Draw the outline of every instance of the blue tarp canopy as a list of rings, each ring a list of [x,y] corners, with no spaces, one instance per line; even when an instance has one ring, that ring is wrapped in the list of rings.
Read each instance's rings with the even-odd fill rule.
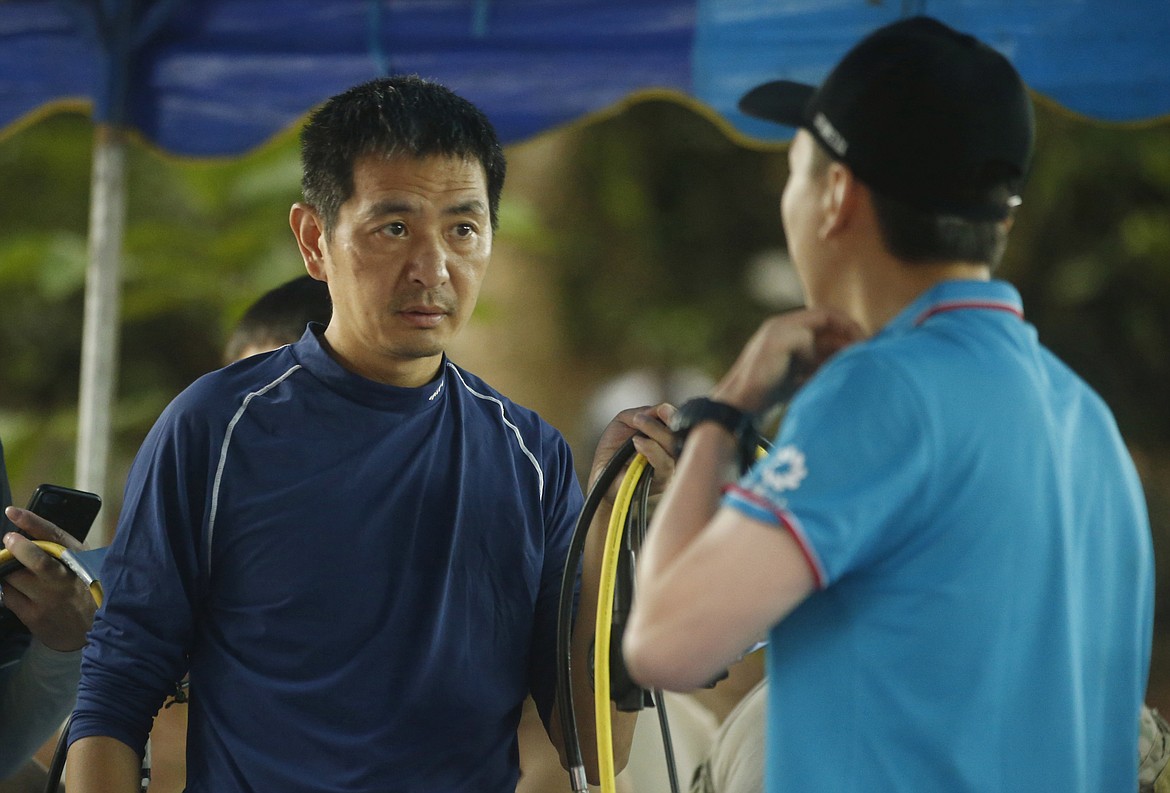
[[[313,105],[349,86],[386,73],[414,73],[443,82],[483,108],[507,144],[608,109],[637,96],[669,96],[708,109],[735,137],[776,140],[789,131],[740,116],[735,109],[737,98],[756,83],[780,77],[817,83],[842,54],[866,32],[901,17],[926,13],[984,40],[1010,57],[1035,93],[1083,116],[1114,122],[1146,122],[1170,115],[1170,0],[363,0],[0,0],[0,133],[57,108],[87,106],[97,122],[81,371],[76,485],[104,493],[115,376],[120,292],[120,251],[124,214],[124,145],[130,133],[174,154],[201,157],[240,155],[297,123]]]
[[[977,36],[1007,54],[1035,92],[1081,115],[1111,121],[1138,121],[1170,116],[1170,0],[621,0],[0,0],[0,129],[62,103],[91,105],[95,120],[130,126],[155,145],[179,155],[212,156],[240,154],[296,123],[312,105],[348,86],[385,73],[417,73],[443,82],[484,108],[509,143],[614,106],[639,92],[666,91],[713,108],[738,131],[763,140],[786,133],[740,116],[734,101],[753,84],[778,77],[816,82],[850,45],[871,29],[911,13],[927,13]]]

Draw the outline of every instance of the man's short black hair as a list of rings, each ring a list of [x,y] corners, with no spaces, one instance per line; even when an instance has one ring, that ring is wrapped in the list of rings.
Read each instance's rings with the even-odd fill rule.
[[[493,229],[498,228],[498,208],[506,170],[505,156],[490,121],[478,108],[442,85],[414,76],[396,76],[375,79],[334,96],[312,113],[301,134],[302,192],[305,201],[321,216],[327,238],[333,232],[341,205],[353,194],[354,162],[367,155],[387,157],[402,155],[423,158],[436,155],[477,161],[483,166],[486,177],[490,217]]]
[[[328,325],[332,314],[332,306],[326,283],[304,274],[273,289],[263,295],[247,309],[230,336],[224,350],[224,363],[229,364],[239,359],[242,353],[250,347],[275,348],[298,341],[304,333],[309,321]]]
[[[872,202],[883,242],[891,254],[906,262],[921,264],[955,261],[983,264],[994,270],[1000,262],[1007,245],[1007,227],[1002,220],[972,220],[955,215],[936,213],[919,209],[900,200],[886,196],[877,191],[871,191],[873,198]]]
[[[920,209],[867,185],[870,189],[876,219],[883,243],[891,254],[908,263],[927,264],[948,261],[959,261],[984,264],[993,269],[998,266],[1006,249],[1008,229],[1002,220],[974,220],[944,213]],[[810,168],[815,176],[823,175],[834,160],[829,152],[814,138],[812,147],[813,155]],[[994,198],[1007,202],[1008,186],[997,186],[1002,194]]]

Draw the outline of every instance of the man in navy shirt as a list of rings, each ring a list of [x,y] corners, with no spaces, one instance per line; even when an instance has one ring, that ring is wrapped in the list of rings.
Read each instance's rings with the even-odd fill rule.
[[[202,378],[172,402],[151,432],[131,470],[116,538],[104,566],[107,595],[85,654],[69,759],[68,788],[75,793],[136,790],[139,756],[153,716],[176,680],[189,671],[188,791],[512,791],[518,775],[515,729],[529,691],[556,743],[554,648],[558,594],[570,535],[583,501],[567,444],[555,429],[446,357],[445,349],[470,316],[488,264],[506,166],[490,123],[474,106],[442,87],[411,76],[375,80],[332,98],[313,114],[302,134],[303,202],[293,206],[289,219],[310,276],[327,283],[333,308],[327,327],[312,323],[298,343],[248,358]],[[666,406],[621,413],[598,446],[595,472],[631,434],[654,466],[670,470]],[[576,657],[585,657],[592,632],[603,529],[590,531],[573,642]],[[578,715],[593,713],[586,664],[577,664]],[[633,720],[618,715],[615,726],[620,766]],[[588,757],[594,740],[586,717],[580,742]]]
[[[920,16],[881,28],[852,49],[818,88],[782,81],[757,87],[741,100],[744,112],[797,127],[781,209],[791,255],[809,307],[766,321],[710,396],[679,408],[676,433],[685,446],[641,553],[636,600],[624,640],[630,674],[644,684],[680,689],[701,684],[769,630],[766,783],[768,791],[1131,791],[1137,788],[1137,727],[1151,656],[1153,569],[1148,517],[1140,484],[1111,414],[1098,396],[1039,343],[1014,288],[990,276],[1001,255],[1032,151],[1032,113],[1027,91],[1008,60],[984,44]],[[793,367],[817,370],[791,401],[772,453],[738,481],[724,482],[724,471],[754,441],[745,417],[768,407]]]

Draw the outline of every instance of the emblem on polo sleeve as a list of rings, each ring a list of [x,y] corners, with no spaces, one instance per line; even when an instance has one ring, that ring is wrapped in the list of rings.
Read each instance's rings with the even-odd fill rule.
[[[793,445],[787,445],[775,451],[767,462],[766,468],[761,472],[761,482],[772,491],[778,493],[796,489],[807,475],[807,468],[804,454]]]

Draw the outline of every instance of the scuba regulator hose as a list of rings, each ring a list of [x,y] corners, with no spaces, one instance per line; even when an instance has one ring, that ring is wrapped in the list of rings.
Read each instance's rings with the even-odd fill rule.
[[[611,793],[616,787],[612,732],[611,695],[612,689],[611,660],[616,656],[620,665],[620,649],[615,653],[612,645],[617,590],[624,585],[627,607],[632,585],[632,562],[624,568],[627,580],[621,580],[622,561],[631,559],[634,548],[644,538],[649,509],[647,504],[653,469],[643,455],[636,454],[631,438],[609,460],[588,494],[573,533],[566,561],[558,613],[557,650],[558,663],[557,701],[573,793],[585,793],[588,788],[572,696],[571,643],[573,596],[587,532],[604,495],[612,485],[622,467],[630,462],[611,512],[599,580],[598,607],[595,629],[592,661],[598,768],[602,793]],[[661,691],[654,690],[648,703],[657,707],[672,791],[679,791],[668,722]],[[623,710],[639,709],[644,696],[640,688],[633,693],[639,704]],[[636,498],[639,502],[636,519],[631,520],[630,506]],[[625,530],[631,521],[635,528],[632,533]]]
[[[603,793],[608,793],[616,788],[612,733],[610,670],[612,627],[616,582],[619,569],[619,557],[627,516],[635,488],[647,466],[647,459],[639,453],[634,457],[621,484],[611,515],[606,537],[599,580],[598,609],[596,621],[594,648],[594,680],[596,737],[599,776]]]
[[[611,660],[616,656],[620,664],[620,651],[613,653],[614,606],[620,581],[623,539],[630,559],[634,548],[644,539],[649,512],[647,501],[653,470],[644,456],[635,453],[632,438],[624,443],[608,462],[589,491],[571,539],[562,580],[557,627],[557,685],[556,696],[573,793],[586,793],[588,788],[572,696],[572,665],[571,638],[574,589],[588,530],[604,495],[612,485],[622,467],[630,463],[613,506],[607,531],[600,575],[593,655],[594,703],[599,781],[602,793],[612,793],[616,788],[611,709]],[[671,790],[677,793],[679,786],[671,737],[662,690],[654,689],[650,694],[650,704],[657,708]],[[631,504],[640,493],[640,503],[632,539],[626,533]],[[757,434],[756,459],[766,456],[770,443]],[[632,560],[627,569],[627,599],[632,588]]]
[[[557,631],[557,676],[556,699],[573,793],[587,793],[588,785],[581,749],[572,694],[571,671],[571,639],[575,585],[589,526],[604,496],[622,468],[636,452],[631,437],[615,453],[607,463],[589,491],[573,531],[563,573],[558,612]]]

